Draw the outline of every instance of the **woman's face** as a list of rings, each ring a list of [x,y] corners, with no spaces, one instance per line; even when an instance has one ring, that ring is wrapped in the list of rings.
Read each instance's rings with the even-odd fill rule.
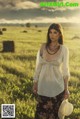
[[[56,30],[55,29],[51,29],[49,33],[49,36],[52,42],[57,41],[58,41],[59,37],[60,37],[60,33]]]

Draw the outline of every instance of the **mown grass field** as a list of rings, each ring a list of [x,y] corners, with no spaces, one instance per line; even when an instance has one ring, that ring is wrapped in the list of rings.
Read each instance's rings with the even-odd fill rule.
[[[7,31],[4,31],[2,36],[1,34],[0,37],[0,51],[2,51],[2,47],[3,47],[2,43],[3,41],[12,40],[15,42],[15,52],[13,53],[0,53],[0,104],[11,103],[15,104],[16,108],[16,119],[33,119],[34,117],[35,110],[36,104],[36,96],[32,93],[33,79],[34,69],[35,71],[36,55],[38,50],[43,42],[46,42],[47,27],[37,27],[39,28],[32,27],[28,28],[24,27],[8,27],[7,25]],[[75,36],[79,36],[80,38],[80,28],[74,27],[64,27],[64,43],[69,49],[70,54],[70,58],[69,62],[70,70],[71,77],[69,83],[70,96],[69,100],[72,104],[73,102],[74,108],[73,113],[68,117],[65,118],[68,119],[80,119],[80,39],[77,38],[73,39],[71,39]],[[28,31],[26,32],[28,33],[23,33],[24,30]],[[41,30],[41,32],[38,32],[38,30]],[[1,113],[1,109],[0,107],[0,111]]]

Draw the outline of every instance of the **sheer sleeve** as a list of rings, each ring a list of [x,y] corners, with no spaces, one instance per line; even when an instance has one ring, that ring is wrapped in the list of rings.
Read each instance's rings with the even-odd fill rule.
[[[36,65],[35,69],[34,76],[33,75],[34,82],[38,81],[39,76],[42,66],[42,64],[40,62],[40,50],[38,50],[36,60]]]
[[[63,62],[62,67],[63,79],[65,80],[67,77],[69,80],[70,76],[69,65],[69,52],[68,48],[65,47],[64,49],[63,56]]]

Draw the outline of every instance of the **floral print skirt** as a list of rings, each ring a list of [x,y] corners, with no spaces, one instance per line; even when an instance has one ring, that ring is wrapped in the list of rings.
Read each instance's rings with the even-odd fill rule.
[[[37,104],[36,108],[35,117],[34,119],[59,119],[58,114],[59,107],[64,98],[64,91],[55,97],[49,97],[38,95],[37,96]]]

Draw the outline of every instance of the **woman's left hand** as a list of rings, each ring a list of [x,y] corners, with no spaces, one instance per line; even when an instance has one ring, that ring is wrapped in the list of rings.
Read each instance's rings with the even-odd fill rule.
[[[65,90],[64,95],[64,99],[68,99],[70,94],[69,90]]]

